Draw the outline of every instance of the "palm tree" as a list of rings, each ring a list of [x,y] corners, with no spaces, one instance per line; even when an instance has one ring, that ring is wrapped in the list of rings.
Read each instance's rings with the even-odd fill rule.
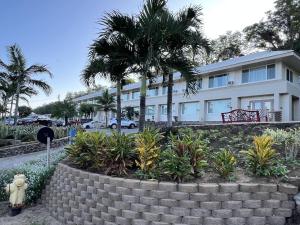
[[[115,99],[113,95],[109,93],[108,89],[107,89],[103,92],[102,96],[99,97],[97,101],[97,105],[96,105],[98,110],[101,110],[105,112],[105,127],[108,127],[108,112],[113,111],[111,112],[115,112],[116,110],[116,108]]]
[[[193,68],[195,65],[194,60],[194,56],[199,50],[204,50],[208,53],[210,49],[208,40],[204,38],[200,31],[201,23],[200,17],[201,13],[201,7],[194,7],[193,6],[181,11],[176,15],[171,14],[169,11],[165,10],[160,16],[161,22],[160,26],[162,32],[160,33],[161,39],[160,43],[161,53],[159,60],[160,67],[163,74],[163,82],[165,82],[165,78],[167,78],[167,126],[172,127],[172,106],[173,84],[174,84],[173,75],[174,70],[179,71],[186,82],[186,94],[195,93],[197,92],[195,73]]]
[[[114,34],[108,35],[107,33],[103,34],[90,46],[90,61],[88,65],[84,70],[81,76],[84,83],[89,86],[95,84],[95,80],[98,76],[103,78],[107,78],[114,83],[116,83],[117,111],[117,131],[121,133],[121,93],[122,85],[126,79],[128,74],[128,68],[130,67],[129,58],[130,60],[131,51],[130,46],[128,46],[126,41],[124,37],[118,36]],[[110,15],[107,15],[106,21],[110,19]],[[106,30],[110,29],[108,25],[107,25]],[[108,23],[104,22],[104,25]]]
[[[51,87],[44,81],[37,79],[31,78],[35,75],[41,73],[47,73],[51,78],[52,75],[45,65],[35,64],[27,67],[25,58],[20,48],[16,44],[8,47],[9,64],[5,64],[4,62],[0,60],[0,68],[1,66],[9,77],[8,79],[16,85],[16,89],[14,91],[15,98],[16,102],[15,104],[14,123],[16,126],[18,110],[20,96],[23,88],[30,88],[32,92],[36,92],[35,88],[39,88],[47,95],[51,93]]]

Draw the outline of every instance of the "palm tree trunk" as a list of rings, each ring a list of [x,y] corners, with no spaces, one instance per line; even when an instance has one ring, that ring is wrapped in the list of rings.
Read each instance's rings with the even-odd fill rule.
[[[105,111],[105,126],[107,129],[108,125],[108,113],[109,112]]]
[[[167,127],[170,128],[172,127],[172,109],[173,101],[172,103],[173,91],[173,74],[171,71],[168,76],[168,81],[167,98]]]
[[[14,98],[14,96],[12,96],[11,101],[10,109],[9,114],[9,118],[13,117],[12,116],[12,110]]]
[[[17,123],[17,119],[18,111],[19,102],[20,88],[20,84],[18,83],[17,85],[16,98],[15,110],[14,115],[14,124],[16,127]]]
[[[139,132],[143,132],[145,125],[145,120],[146,102],[146,97],[147,87],[146,81],[147,83],[146,74],[145,72],[142,76],[141,80],[140,95],[140,108],[139,125]]]
[[[117,132],[120,133],[121,133],[121,87],[122,83],[121,85],[121,80],[118,80],[117,83]]]

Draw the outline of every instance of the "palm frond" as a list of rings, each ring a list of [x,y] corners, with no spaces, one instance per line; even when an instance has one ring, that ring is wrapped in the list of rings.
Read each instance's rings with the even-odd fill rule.
[[[27,81],[30,86],[32,87],[36,87],[40,89],[47,95],[51,94],[52,90],[51,86],[45,82],[41,80],[31,79]]]
[[[28,75],[29,77],[31,74],[42,73],[47,73],[51,78],[53,77],[52,73],[48,70],[46,65],[40,65],[36,64],[34,65],[33,65],[26,69],[24,73]]]

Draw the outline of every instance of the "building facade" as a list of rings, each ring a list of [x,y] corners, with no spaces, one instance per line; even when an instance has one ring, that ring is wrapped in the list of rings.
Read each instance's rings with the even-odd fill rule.
[[[195,69],[197,73],[197,83],[198,93],[187,96],[185,94],[186,83],[181,77],[179,73],[174,73],[173,100],[173,109],[172,114],[174,119],[180,121],[217,122],[222,120],[221,113],[230,111],[234,109],[259,110],[262,120],[273,120],[276,113],[281,115],[281,121],[300,121],[300,105],[299,101],[300,95],[300,57],[290,49],[286,51],[268,51],[255,53],[200,67]],[[147,91],[146,106],[146,120],[157,121],[167,121],[167,87],[162,85],[162,78],[159,76]],[[139,82],[124,86],[122,93],[122,108],[129,107],[134,107],[137,111],[139,110],[140,86]],[[74,99],[75,103],[88,102],[92,102],[96,97],[101,95],[101,91]],[[97,120],[104,120],[104,112],[98,112],[94,119]],[[115,89],[110,89],[111,93],[115,93]]]

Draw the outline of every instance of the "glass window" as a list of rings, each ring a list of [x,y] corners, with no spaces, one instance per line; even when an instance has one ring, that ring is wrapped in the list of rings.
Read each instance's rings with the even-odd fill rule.
[[[286,73],[286,77],[287,81],[292,82],[293,82],[294,78],[293,75],[293,71],[292,71],[288,69],[287,69]]]
[[[202,78],[201,78],[197,80],[197,85],[196,83],[197,87],[198,90],[202,89]]]
[[[154,88],[152,88],[148,89],[148,96],[158,96],[158,87]]]
[[[132,92],[132,99],[139,99],[140,95],[140,92],[138,91],[134,91],[136,92]]]
[[[215,100],[211,101],[208,101],[207,104],[207,112],[210,113],[217,113],[228,112],[231,108],[231,101],[229,100]]]
[[[167,105],[166,104],[164,105],[160,105],[160,114],[163,115],[167,115]]]
[[[242,73],[242,83],[248,83],[262,81],[271,79],[275,79],[275,64],[271,64],[273,65],[269,65],[251,69],[243,70]]]
[[[146,115],[154,115],[155,113],[155,106],[153,105],[149,106],[146,106]]]
[[[128,93],[124,93],[126,94],[122,94],[122,98],[124,101],[128,101],[130,97],[130,94]]]
[[[220,87],[222,87],[227,86],[228,82],[228,75],[226,74],[221,75],[217,76],[209,77],[209,88]]]
[[[167,93],[167,88],[168,90],[167,86],[163,86],[162,89],[162,95],[166,95]]]

